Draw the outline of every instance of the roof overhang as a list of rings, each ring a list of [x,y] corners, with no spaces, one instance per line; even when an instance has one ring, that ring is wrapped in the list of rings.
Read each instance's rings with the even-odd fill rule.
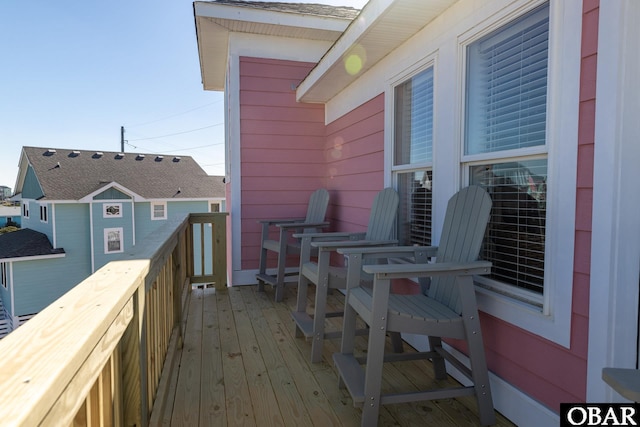
[[[229,41],[231,33],[238,33],[333,42],[338,39],[352,21],[350,19],[288,12],[224,3],[195,1],[194,6],[194,12],[198,50],[203,88],[209,90],[224,91],[229,53]]]
[[[358,16],[297,88],[297,99],[302,102],[325,103],[352,83],[361,75],[374,66],[386,56],[409,39],[456,2],[458,0],[370,0]]]

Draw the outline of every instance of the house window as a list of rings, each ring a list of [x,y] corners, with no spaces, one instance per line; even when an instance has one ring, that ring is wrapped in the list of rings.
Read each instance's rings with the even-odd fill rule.
[[[492,197],[493,205],[481,256],[493,263],[492,275],[478,279],[486,285],[495,288],[511,287],[507,292],[519,294],[528,301],[542,305],[544,289],[547,183],[547,77],[549,34],[549,4],[545,4],[467,46],[466,115],[463,161],[467,169],[469,183],[483,186]]]
[[[4,263],[0,263],[0,282],[1,284],[4,288],[8,288],[9,277],[8,274],[8,263],[2,262]]]
[[[120,218],[123,216],[122,211],[122,203],[104,203],[103,206],[103,217],[106,218]]]
[[[29,202],[23,201],[22,204],[22,214],[24,218],[29,218]]]
[[[104,230],[104,244],[105,254],[124,252],[123,233],[123,228],[109,228]]]
[[[154,220],[163,220],[167,218],[166,205],[166,203],[151,203],[151,219]]]
[[[394,87],[394,119],[393,178],[400,197],[400,203],[398,221],[398,237],[401,244],[431,245],[432,157],[433,123],[433,67],[424,69]]]
[[[210,212],[220,212],[220,203],[215,202],[211,202],[210,205]]]
[[[40,221],[46,223],[48,222],[48,209],[47,205],[40,205]]]

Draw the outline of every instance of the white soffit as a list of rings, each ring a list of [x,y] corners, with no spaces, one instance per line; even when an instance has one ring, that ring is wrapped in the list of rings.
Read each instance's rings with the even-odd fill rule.
[[[297,99],[302,102],[323,103],[328,101],[399,46],[409,39],[458,0],[370,0],[362,10],[360,14],[299,86],[297,90]],[[353,73],[346,72],[345,59],[354,54],[363,59],[361,68]]]
[[[207,2],[194,2],[194,11],[198,48],[203,86],[205,90],[224,90],[229,48],[229,34],[233,32],[260,35],[333,42],[338,39],[351,22],[351,19],[294,13],[232,5],[223,3]]]

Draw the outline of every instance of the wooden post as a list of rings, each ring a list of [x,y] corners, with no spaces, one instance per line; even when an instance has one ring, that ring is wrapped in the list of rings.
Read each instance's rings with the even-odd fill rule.
[[[123,374],[124,422],[126,426],[140,426],[144,427],[148,426],[149,412],[147,398],[147,390],[146,349],[145,288],[144,282],[142,282],[133,296],[134,310],[133,318],[123,337],[123,352],[122,356]]]

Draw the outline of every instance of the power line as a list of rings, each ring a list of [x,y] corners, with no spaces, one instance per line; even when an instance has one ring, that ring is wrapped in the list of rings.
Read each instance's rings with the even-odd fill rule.
[[[145,138],[132,139],[128,141],[139,141],[157,139],[173,136],[180,135],[197,131],[222,125],[224,123],[218,123],[212,125],[199,128],[180,132],[151,137]]]
[[[178,113],[167,116],[162,117],[157,119],[141,123],[139,123],[131,125],[126,125],[126,127],[136,127],[154,123],[185,114],[211,105],[216,104],[222,102],[219,100],[214,102],[206,104]]]

